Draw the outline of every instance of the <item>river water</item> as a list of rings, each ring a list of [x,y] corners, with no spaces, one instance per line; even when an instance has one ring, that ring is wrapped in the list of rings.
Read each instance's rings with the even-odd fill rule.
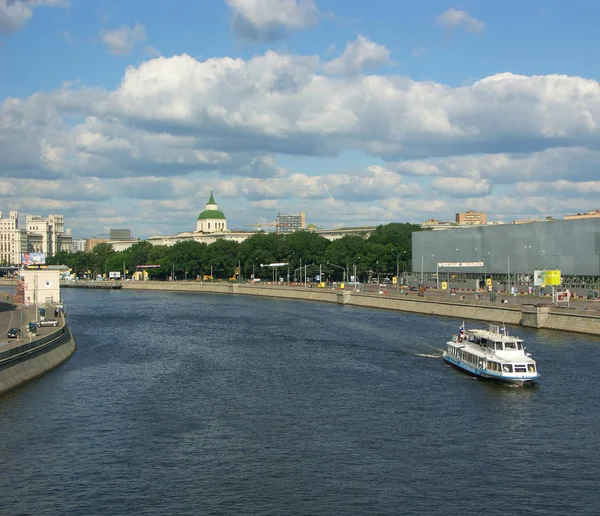
[[[600,501],[600,375],[600,338],[521,328],[512,329],[526,340],[543,376],[536,388],[513,388],[473,379],[447,366],[440,357],[445,341],[462,324],[460,320],[288,300],[284,301],[237,296],[66,289],[63,293],[78,351],[69,362],[49,374],[0,398],[0,514],[73,515],[224,515],[597,514]]]

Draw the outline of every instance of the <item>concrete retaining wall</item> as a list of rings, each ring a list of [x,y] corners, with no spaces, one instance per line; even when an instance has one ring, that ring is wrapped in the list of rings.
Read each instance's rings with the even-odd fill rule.
[[[431,315],[452,317],[458,319],[477,320],[495,323],[501,323],[600,335],[600,315],[584,314],[580,311],[566,311],[554,310],[547,306],[538,307],[525,305],[512,306],[461,302],[450,302],[411,297],[398,298],[358,292],[299,288],[284,286],[263,286],[239,284],[227,284],[160,282],[125,282],[122,288],[140,290],[173,291],[252,295],[266,297],[296,299],[343,304],[354,306],[394,310]]]
[[[20,353],[14,353],[0,362],[0,395],[22,384],[47,373],[60,365],[70,358],[76,349],[76,343],[69,329],[65,326],[36,342],[37,346],[31,349],[25,349],[30,346],[24,346],[20,349]]]

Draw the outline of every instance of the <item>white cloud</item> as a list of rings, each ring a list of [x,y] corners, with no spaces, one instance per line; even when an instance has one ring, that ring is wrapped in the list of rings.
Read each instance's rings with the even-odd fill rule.
[[[468,197],[472,196],[485,195],[490,192],[490,183],[487,179],[477,180],[461,177],[444,177],[435,179],[432,183],[432,187],[440,192],[451,196]]]
[[[295,30],[304,29],[317,23],[320,14],[313,0],[224,0],[232,11],[232,25],[235,33],[239,38],[255,41],[271,41],[285,36],[290,32]]]
[[[40,6],[55,7],[67,7],[71,4],[66,0],[0,0],[0,32],[11,33],[25,25],[30,19],[33,13],[33,9]]]
[[[463,28],[466,32],[475,33],[482,33],[485,27],[485,23],[472,16],[467,11],[451,8],[440,14],[436,19],[436,24],[444,28],[448,34],[451,34],[459,28]]]
[[[357,40],[348,43],[342,55],[324,64],[323,67],[326,72],[332,74],[336,74],[349,75],[358,74],[365,69],[372,69],[383,66],[393,64],[393,62],[390,58],[390,51],[383,45],[378,44],[359,34]]]
[[[496,214],[518,213],[520,218],[543,211],[544,195],[547,211],[581,204],[574,211],[596,208],[598,172],[600,165],[600,86],[597,81],[565,75],[527,76],[499,74],[477,81],[473,85],[454,88],[430,81],[416,81],[396,75],[322,75],[324,63],[317,56],[295,56],[270,51],[247,60],[224,57],[200,61],[186,55],[154,58],[127,69],[117,89],[106,91],[66,82],[61,90],[38,93],[27,98],[6,98],[0,105],[0,180],[17,185],[26,206],[45,196],[43,187],[29,198],[19,188],[31,179],[43,184],[81,185],[86,195],[79,203],[63,202],[64,210],[82,229],[90,218],[82,210],[105,209],[104,220],[119,219],[117,202],[140,228],[163,228],[163,232],[188,229],[206,200],[202,195],[213,188],[229,215],[247,222],[256,217],[251,206],[261,206],[261,217],[269,206],[277,206],[279,211],[312,211],[319,224],[342,221],[347,208],[346,223],[370,223],[421,218],[448,218],[464,204]],[[372,167],[351,167],[345,157],[348,152],[371,156]],[[10,191],[0,185],[0,203],[7,207],[16,201]],[[140,214],[152,211],[153,206],[161,221],[144,222]],[[310,166],[294,165],[297,156],[312,160]],[[52,185],[46,192],[57,198],[62,189]],[[338,171],[331,172],[331,163],[341,155]],[[328,164],[327,173],[319,170],[322,156]],[[99,191],[98,197],[88,192],[89,184]]]
[[[102,41],[107,46],[109,53],[116,55],[123,55],[132,53],[137,42],[144,41],[146,38],[146,33],[144,27],[141,25],[136,23],[132,28],[124,24],[117,29],[111,30],[107,30],[101,33],[100,37]]]

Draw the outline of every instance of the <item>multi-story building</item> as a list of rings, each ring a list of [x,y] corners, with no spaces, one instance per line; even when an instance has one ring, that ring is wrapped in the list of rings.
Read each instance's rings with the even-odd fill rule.
[[[303,230],[306,226],[305,221],[305,214],[306,213],[302,212],[296,215],[284,215],[278,214],[276,221],[276,233],[291,233],[297,231]]]
[[[475,212],[470,210],[466,212],[457,213],[455,219],[457,223],[462,224],[467,224],[471,225],[478,224],[487,224],[487,217],[486,213],[480,212]]]
[[[72,240],[71,251],[72,253],[83,252],[86,250],[86,239],[74,239]]]
[[[94,248],[96,246],[103,243],[107,243],[109,239],[103,238],[90,238],[86,240],[85,251],[87,252],[91,252]]]
[[[118,241],[127,240],[131,240],[132,238],[132,234],[130,229],[110,229],[109,235],[109,239],[112,240],[120,240]]]
[[[28,215],[26,219],[27,243],[27,252],[45,253],[48,257],[62,251],[71,252],[72,240],[71,230],[65,230],[64,223],[64,215],[50,214],[46,219],[38,215]]]
[[[16,265],[21,263],[21,255],[27,252],[27,231],[18,227],[18,211],[10,211],[8,219],[3,217],[3,212],[0,210],[0,263],[6,265]]]

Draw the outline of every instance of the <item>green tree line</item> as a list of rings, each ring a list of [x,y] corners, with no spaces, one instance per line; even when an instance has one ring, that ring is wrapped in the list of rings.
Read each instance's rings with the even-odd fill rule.
[[[328,280],[339,281],[344,278],[344,271],[350,277],[356,269],[359,281],[368,281],[371,277],[395,275],[397,266],[400,272],[411,269],[412,243],[412,232],[421,230],[418,225],[406,223],[392,223],[377,227],[368,238],[348,235],[332,242],[313,232],[303,231],[288,234],[258,233],[240,243],[220,239],[210,245],[193,241],[184,241],[171,246],[155,246],[144,240],[124,251],[115,252],[110,244],[99,244],[90,252],[67,253],[61,252],[47,259],[48,264],[67,265],[78,278],[106,275],[112,271],[128,271],[129,277],[141,265],[161,265],[157,268],[147,269],[150,280],[168,280],[174,272],[176,279],[195,279],[212,273],[213,278],[226,280],[232,277],[239,263],[242,279],[249,279],[253,273],[265,282],[273,279],[273,268],[260,266],[271,263],[289,263],[290,280],[300,279],[300,268],[306,268],[306,275],[310,278],[321,271]],[[277,276],[287,279],[288,265],[277,268]]]

